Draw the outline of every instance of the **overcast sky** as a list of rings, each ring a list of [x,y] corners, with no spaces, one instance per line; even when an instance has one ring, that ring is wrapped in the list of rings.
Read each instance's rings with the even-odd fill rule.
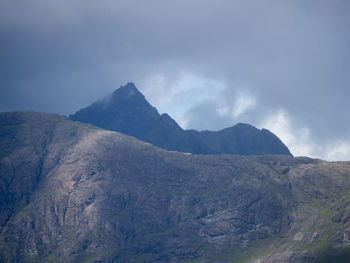
[[[350,1],[346,0],[263,0],[179,0],[175,1],[159,0],[142,1],[138,0],[51,0],[0,0],[0,111],[33,109],[38,111],[53,112],[67,115],[110,93],[131,80],[161,113],[167,112],[184,128],[217,130],[242,122],[253,124],[259,128],[268,128],[282,139],[296,156],[303,155],[330,160],[350,160]]]

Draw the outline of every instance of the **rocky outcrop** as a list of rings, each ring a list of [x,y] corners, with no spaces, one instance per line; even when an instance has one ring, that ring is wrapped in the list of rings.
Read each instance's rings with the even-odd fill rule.
[[[234,262],[331,262],[340,258],[348,259],[350,219],[350,162],[331,163],[307,158],[295,158],[285,155],[253,156],[219,155],[194,155],[178,152],[170,152],[122,134],[71,121],[62,116],[30,112],[0,113],[0,209],[1,213],[0,246],[0,262]]]
[[[229,128],[215,132],[207,131],[184,130],[167,114],[160,115],[156,109],[148,103],[144,96],[139,92],[133,83],[130,83],[117,89],[112,95],[89,106],[68,117],[72,120],[92,124],[102,128],[119,132],[130,135],[164,149],[191,153],[196,154],[220,154],[225,153],[229,154],[250,155],[275,154],[281,154],[292,155],[287,147],[280,141],[278,137],[265,129],[260,130],[250,125],[241,123]]]

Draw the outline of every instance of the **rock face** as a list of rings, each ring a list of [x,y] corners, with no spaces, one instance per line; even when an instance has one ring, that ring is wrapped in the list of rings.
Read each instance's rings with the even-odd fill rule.
[[[142,94],[137,89],[133,83],[130,83],[118,89],[109,97],[95,103],[77,112],[69,117],[72,120],[92,124],[102,128],[119,132],[130,135],[164,149],[191,153],[196,154],[219,154],[223,153],[245,155],[280,154],[292,155],[287,147],[280,141],[278,137],[265,129],[260,130],[250,125],[241,123],[229,128],[215,132],[207,131],[183,130],[169,115],[165,114],[160,115],[156,109],[150,105]]]
[[[169,152],[128,136],[72,121],[57,115],[29,112],[0,113],[0,262],[349,262],[350,232],[350,162],[331,163],[307,158],[295,158],[285,155],[254,156],[216,155],[194,155],[178,152]]]

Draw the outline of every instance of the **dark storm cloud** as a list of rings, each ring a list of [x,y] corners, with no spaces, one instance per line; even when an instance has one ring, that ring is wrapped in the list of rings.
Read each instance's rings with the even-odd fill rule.
[[[350,97],[349,1],[279,1],[275,0],[259,1],[228,1],[223,0],[163,1],[158,0],[142,1],[65,1],[46,1],[42,0],[22,1],[3,0],[0,5],[0,110],[31,109],[68,114],[109,93],[114,89],[129,81],[134,81],[153,103],[180,103],[183,98],[178,93],[187,92],[191,98],[197,96],[188,91],[192,87],[186,76],[194,76],[206,83],[218,82],[218,86],[202,88],[206,95],[182,105],[183,122],[190,128],[207,129],[219,129],[238,121],[249,122],[257,126],[271,123],[274,116],[296,133],[307,130],[313,140],[313,149],[308,153],[326,157],[326,153],[316,153],[326,149],[316,148],[321,142],[328,145],[350,141],[350,107],[347,102]]]

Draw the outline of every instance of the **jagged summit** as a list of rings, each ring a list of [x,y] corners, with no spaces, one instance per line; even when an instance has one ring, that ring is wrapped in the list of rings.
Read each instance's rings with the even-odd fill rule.
[[[131,90],[138,91],[138,90],[133,82],[128,82],[125,86],[121,86],[118,90],[117,88],[115,92],[120,91],[127,90]]]
[[[224,153],[246,155],[277,154],[281,154],[292,155],[287,147],[272,133],[264,129],[260,130],[249,124],[240,123],[234,126],[218,131],[204,131],[200,132],[193,130],[183,130],[167,113],[160,115],[155,107],[150,104],[145,97],[136,87],[134,83],[130,82],[116,90],[106,99],[95,103],[78,111],[74,114],[69,116],[70,120],[88,123],[102,128],[119,132],[130,135],[164,149],[199,154],[220,154]]]
[[[144,96],[136,87],[134,83],[130,82],[129,82],[124,86],[122,86],[114,91],[112,95],[112,96],[117,98],[122,97],[126,98],[135,97],[140,97],[144,98]]]

